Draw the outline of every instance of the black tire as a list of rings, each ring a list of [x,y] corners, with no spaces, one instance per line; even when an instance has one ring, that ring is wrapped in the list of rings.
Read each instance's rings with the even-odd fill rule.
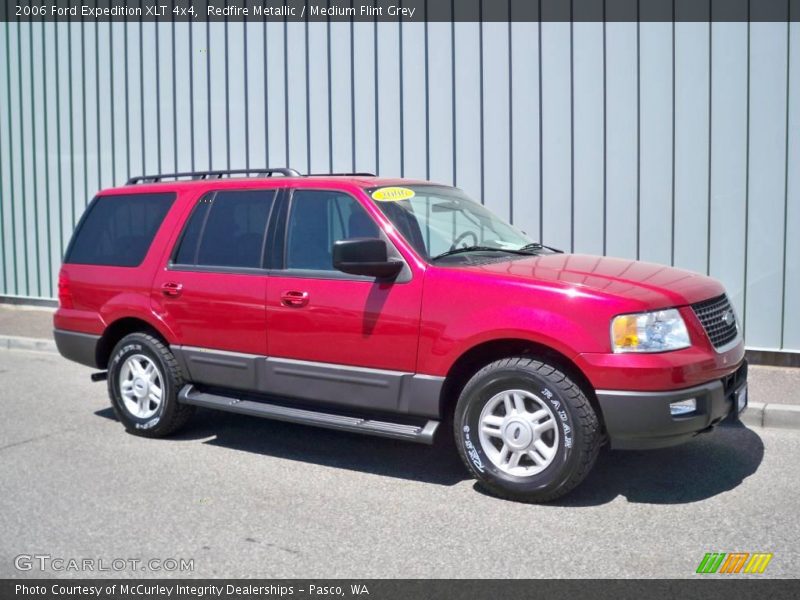
[[[162,437],[172,434],[185,425],[194,412],[194,407],[178,403],[177,394],[184,384],[183,375],[172,352],[161,340],[147,333],[138,332],[127,335],[118,342],[111,355],[108,366],[108,391],[112,406],[118,418],[129,433],[145,437]],[[161,400],[154,413],[146,418],[141,418],[131,412],[123,401],[120,377],[123,366],[133,355],[143,355],[151,361],[159,371],[161,385]]]
[[[552,365],[527,357],[512,357],[491,363],[476,373],[465,386],[459,398],[454,415],[454,432],[457,448],[463,461],[482,487],[495,496],[523,502],[548,502],[565,495],[579,484],[592,468],[602,444],[602,433],[598,418],[583,390],[572,380]],[[553,419],[552,432],[538,435],[549,435],[551,458],[546,467],[538,466],[523,449],[519,451],[519,465],[503,470],[496,465],[497,456],[508,456],[506,441],[524,444],[534,429],[526,432],[520,437],[519,427],[515,427],[514,438],[483,436],[487,443],[502,448],[491,458],[487,453],[480,432],[481,413],[489,403],[508,390],[520,390],[536,397],[523,400],[534,412],[546,408],[551,413],[541,419]],[[508,413],[501,408],[505,415],[493,417],[502,419],[503,425],[497,425],[500,431],[511,431],[508,427],[515,413]],[[520,466],[533,474],[516,476]],[[536,458],[546,464],[547,459],[537,453]]]

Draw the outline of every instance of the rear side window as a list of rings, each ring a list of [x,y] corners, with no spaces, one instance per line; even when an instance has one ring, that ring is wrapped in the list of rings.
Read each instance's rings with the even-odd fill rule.
[[[95,198],[76,230],[65,258],[65,263],[129,267],[137,266],[142,262],[151,244],[154,237],[175,199],[175,193],[163,193],[159,194],[135,194],[100,196]]]
[[[253,190],[249,191],[217,192],[200,200],[186,225],[173,261],[174,265],[244,268],[261,268],[267,221],[275,196],[275,190]]]

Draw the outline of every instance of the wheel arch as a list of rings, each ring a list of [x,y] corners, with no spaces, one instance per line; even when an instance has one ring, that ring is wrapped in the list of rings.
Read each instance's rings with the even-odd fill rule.
[[[472,376],[483,367],[497,360],[514,356],[527,356],[548,362],[570,377],[583,390],[604,428],[602,412],[593,387],[587,377],[571,359],[560,351],[541,343],[521,338],[502,338],[482,342],[465,351],[453,363],[447,373],[440,395],[440,415],[447,420],[452,416],[461,391]]]
[[[169,347],[168,337],[153,324],[138,317],[125,316],[117,319],[108,325],[104,331],[97,344],[95,351],[95,358],[98,368],[105,369],[108,365],[108,361],[113,350],[116,345],[122,338],[131,333],[140,332],[148,333],[158,338]]]

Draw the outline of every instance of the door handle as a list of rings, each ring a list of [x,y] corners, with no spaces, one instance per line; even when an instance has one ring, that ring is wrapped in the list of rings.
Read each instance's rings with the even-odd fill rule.
[[[182,289],[182,284],[178,283],[171,282],[167,282],[162,285],[161,290],[163,295],[167,297],[177,297],[181,295]]]
[[[283,306],[299,308],[307,305],[309,300],[309,293],[304,291],[286,291],[281,294],[281,302]]]

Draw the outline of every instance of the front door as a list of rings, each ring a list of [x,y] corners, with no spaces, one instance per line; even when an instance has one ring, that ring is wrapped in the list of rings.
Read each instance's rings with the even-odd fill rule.
[[[415,370],[422,285],[422,277],[412,277],[408,266],[395,282],[345,274],[334,269],[332,263],[332,245],[340,239],[383,237],[377,225],[354,197],[341,191],[295,190],[289,201],[281,269],[271,272],[267,288],[268,363],[271,389],[277,393],[366,408],[396,410],[403,376]]]

